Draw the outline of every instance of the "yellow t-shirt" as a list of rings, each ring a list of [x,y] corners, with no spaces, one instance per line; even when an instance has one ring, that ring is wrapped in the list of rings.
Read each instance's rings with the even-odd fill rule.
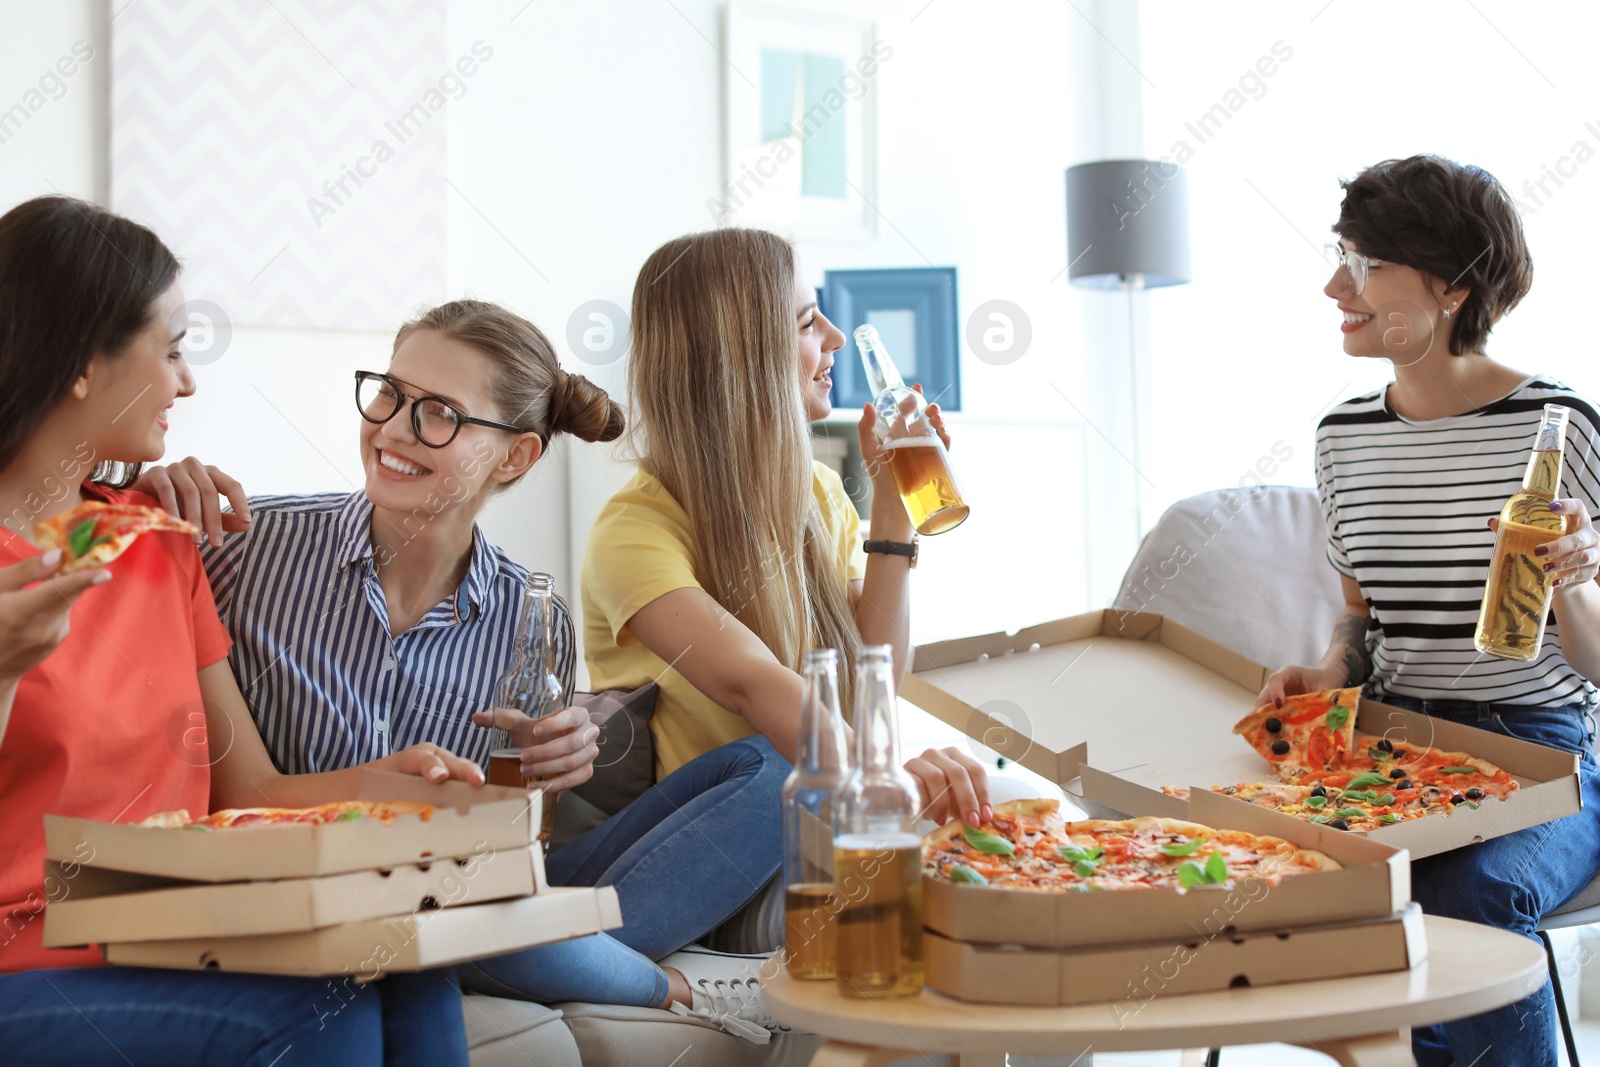
[[[694,571],[691,525],[686,512],[657,479],[641,470],[603,506],[590,532],[581,583],[585,654],[592,689],[633,688],[655,680],[661,687],[651,725],[658,780],[707,751],[757,732],[746,720],[716,704],[632,636],[626,625],[638,610],[677,588],[703,588]],[[839,569],[849,581],[865,578],[865,564],[859,519],[838,474],[821,462],[813,463],[813,492],[837,549]]]

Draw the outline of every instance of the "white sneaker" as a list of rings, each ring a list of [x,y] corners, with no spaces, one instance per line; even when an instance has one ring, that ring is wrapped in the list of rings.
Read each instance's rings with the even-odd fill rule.
[[[670,1009],[677,1014],[707,1019],[726,1031],[757,1044],[768,1044],[772,1032],[787,1032],[788,1028],[781,1025],[765,1011],[760,998],[760,968],[769,957],[765,954],[739,954],[717,953],[696,945],[690,946],[659,961],[659,966],[674,968],[684,975],[692,992],[693,1009],[674,1001]]]

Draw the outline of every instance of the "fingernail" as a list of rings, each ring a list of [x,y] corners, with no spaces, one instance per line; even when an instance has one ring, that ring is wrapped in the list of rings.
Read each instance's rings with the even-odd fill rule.
[[[1279,696],[1274,698],[1274,706],[1281,709],[1283,705],[1283,698]]]
[[[1544,571],[1548,572],[1554,569],[1554,562],[1550,562],[1545,564],[1543,568]]]
[[[103,570],[92,580],[91,585],[102,585],[112,580],[113,574],[108,570]]]
[[[984,822],[988,822],[992,817],[992,806],[985,805],[982,810],[981,814]]]
[[[1542,557],[1548,555],[1548,545],[1540,545],[1535,548],[1534,553],[1537,556]]]
[[[54,570],[60,563],[62,554],[59,549],[52,549],[41,556],[41,564],[47,571]]]
[[[1562,511],[1562,505],[1559,500],[1554,500],[1549,505],[1549,509],[1553,511]]]
[[[965,816],[968,824],[976,828],[982,825],[982,821],[978,812],[974,811]]]

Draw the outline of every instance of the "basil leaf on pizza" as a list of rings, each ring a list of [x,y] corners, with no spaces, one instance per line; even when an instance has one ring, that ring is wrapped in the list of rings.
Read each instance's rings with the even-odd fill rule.
[[[952,881],[965,884],[984,885],[989,884],[987,878],[977,871],[965,865],[958,864],[951,867],[948,872]]]
[[[1002,837],[986,833],[980,830],[963,824],[962,832],[968,844],[980,852],[992,855],[1015,855],[1015,849],[1011,842]]]
[[[1198,837],[1182,842],[1169,842],[1160,846],[1160,851],[1166,855],[1176,857],[1186,857],[1194,853],[1204,841]]]
[[[1327,713],[1326,724],[1330,731],[1338,731],[1350,721],[1350,709],[1342,704],[1336,706]]]

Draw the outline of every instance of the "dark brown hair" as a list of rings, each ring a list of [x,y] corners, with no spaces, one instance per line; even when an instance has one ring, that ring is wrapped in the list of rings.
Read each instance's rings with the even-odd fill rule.
[[[1359,251],[1374,258],[1410,266],[1451,284],[1470,287],[1470,294],[1451,315],[1449,349],[1455,355],[1483,351],[1492,326],[1525,296],[1532,284],[1533,267],[1520,220],[1509,194],[1495,177],[1483,169],[1429,154],[1376,163],[1341,185],[1346,193],[1333,232],[1349,239]]]
[[[621,435],[626,424],[623,410],[606,392],[583,377],[563,371],[548,338],[530,321],[494,303],[467,299],[441,304],[402,326],[394,339],[395,351],[408,336],[420,330],[432,330],[471,346],[489,358],[494,366],[489,392],[501,421],[538,434],[546,448],[554,436],[566,432],[586,441],[612,441]],[[520,476],[501,487],[510,487]]]
[[[87,202],[63,196],[44,196],[25,202],[0,217],[0,383],[0,471],[10,465],[47,416],[63,400],[96,354],[115,357],[151,323],[156,299],[175,282],[181,268],[177,259],[152,230]],[[138,476],[139,464],[101,463],[90,477],[124,487]]]

